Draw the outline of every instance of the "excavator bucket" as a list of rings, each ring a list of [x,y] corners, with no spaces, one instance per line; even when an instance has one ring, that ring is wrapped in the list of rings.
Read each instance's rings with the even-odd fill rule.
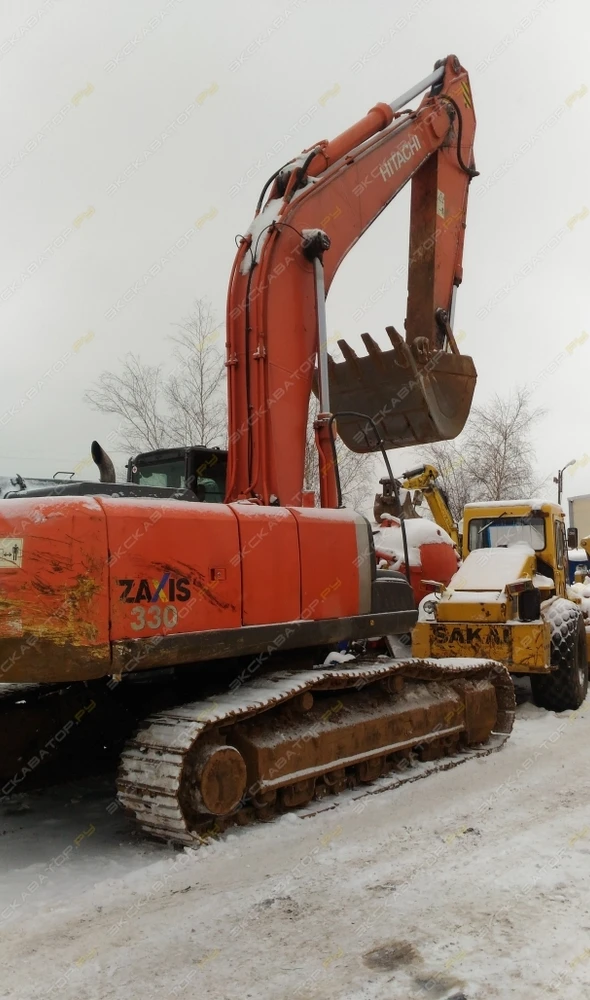
[[[349,449],[358,453],[375,452],[381,444],[368,417],[374,422],[386,449],[390,449],[453,439],[461,432],[469,414],[477,377],[472,358],[458,353],[453,341],[450,350],[431,351],[418,340],[410,347],[393,327],[386,327],[393,348],[384,352],[368,333],[361,335],[368,354],[360,357],[343,339],[337,342],[345,360],[338,362],[328,355],[331,412],[337,416],[338,434]]]

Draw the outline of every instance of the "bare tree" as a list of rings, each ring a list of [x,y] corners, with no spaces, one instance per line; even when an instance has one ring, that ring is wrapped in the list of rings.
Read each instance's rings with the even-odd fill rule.
[[[535,456],[531,441],[532,428],[544,415],[545,411],[540,408],[531,409],[528,391],[519,387],[506,398],[495,395],[486,406],[474,407],[464,432],[455,442],[444,442],[425,446],[421,451],[422,457],[438,469],[454,516],[460,519],[465,503],[478,501],[507,500],[534,495],[544,484],[536,475],[534,466]]]
[[[163,379],[161,367],[144,364],[138,356],[131,353],[125,356],[119,375],[107,370],[101,374],[95,386],[86,392],[85,397],[92,407],[100,412],[114,414],[120,417],[119,438],[127,450],[151,450],[166,446],[170,440],[165,419],[158,409],[163,395]]]
[[[201,299],[195,302],[192,315],[177,327],[178,331],[172,338],[175,344],[176,368],[169,377],[164,390],[171,414],[170,433],[175,441],[187,443],[198,443],[207,446],[224,439],[226,430],[225,370],[224,359],[218,348],[219,333],[209,304]]]
[[[468,431],[468,461],[475,488],[480,495],[491,500],[512,499],[529,496],[537,491],[542,484],[536,475],[534,467],[535,456],[531,441],[532,426],[546,413],[540,407],[531,410],[527,390],[520,388],[504,399],[496,394],[487,406],[474,408]]]
[[[424,461],[434,466],[440,474],[440,480],[447,496],[448,505],[456,521],[461,518],[464,506],[474,498],[473,485],[469,470],[469,465],[460,446],[454,441],[433,443],[420,450],[420,454]]]
[[[223,444],[225,437],[225,377],[224,360],[219,347],[219,337],[210,306],[206,301],[196,300],[190,316],[177,326],[177,331],[169,338],[174,345],[173,358],[176,365],[170,374],[165,375],[162,365],[152,366],[141,361],[139,356],[132,354],[125,355],[119,373],[104,371],[95,385],[87,391],[85,397],[94,409],[120,417],[118,432],[121,445],[132,452],[151,450],[164,447],[197,444]]]

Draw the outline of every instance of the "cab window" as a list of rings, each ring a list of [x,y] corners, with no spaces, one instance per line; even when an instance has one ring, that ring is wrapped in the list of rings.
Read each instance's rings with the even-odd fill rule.
[[[156,462],[151,465],[139,465],[139,485],[154,487],[177,488],[185,486],[185,466],[184,459],[173,462]]]
[[[509,547],[513,545],[525,543],[529,545],[536,551],[542,551],[546,546],[544,518],[539,516],[518,517],[514,516],[500,516],[495,518],[475,518],[469,521],[468,538],[469,550],[494,547]]]

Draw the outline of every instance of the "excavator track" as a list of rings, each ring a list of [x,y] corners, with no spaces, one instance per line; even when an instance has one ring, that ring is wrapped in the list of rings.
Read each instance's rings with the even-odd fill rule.
[[[435,761],[448,758],[431,769],[444,769],[501,748],[512,730],[515,706],[513,685],[506,667],[491,660],[397,660],[381,657],[344,666],[269,673],[216,696],[179,706],[148,717],[122,754],[117,784],[119,799],[147,835],[182,845],[195,845],[235,824],[269,820],[282,811],[307,806],[312,800],[370,783],[390,773],[392,787],[424,775],[407,773],[408,760]]]

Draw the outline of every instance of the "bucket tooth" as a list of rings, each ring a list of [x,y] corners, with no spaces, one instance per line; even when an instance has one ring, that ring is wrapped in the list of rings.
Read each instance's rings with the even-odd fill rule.
[[[356,353],[345,340],[339,339],[337,343],[340,350],[346,360],[354,362],[358,360],[358,356]]]
[[[408,354],[408,348],[404,339],[394,327],[391,325],[385,328],[392,345],[395,360],[397,364],[404,368],[409,368],[411,364]]]
[[[405,346],[405,340],[393,325],[388,325],[385,329],[389,337],[391,343],[394,348],[398,346]]]
[[[371,359],[377,363],[381,364],[383,352],[377,343],[369,333],[364,333],[360,336],[366,348],[368,354]]]
[[[357,379],[362,380],[362,370],[360,364],[360,359],[356,353],[345,340],[339,340],[338,345],[350,372],[350,368],[354,369]]]

